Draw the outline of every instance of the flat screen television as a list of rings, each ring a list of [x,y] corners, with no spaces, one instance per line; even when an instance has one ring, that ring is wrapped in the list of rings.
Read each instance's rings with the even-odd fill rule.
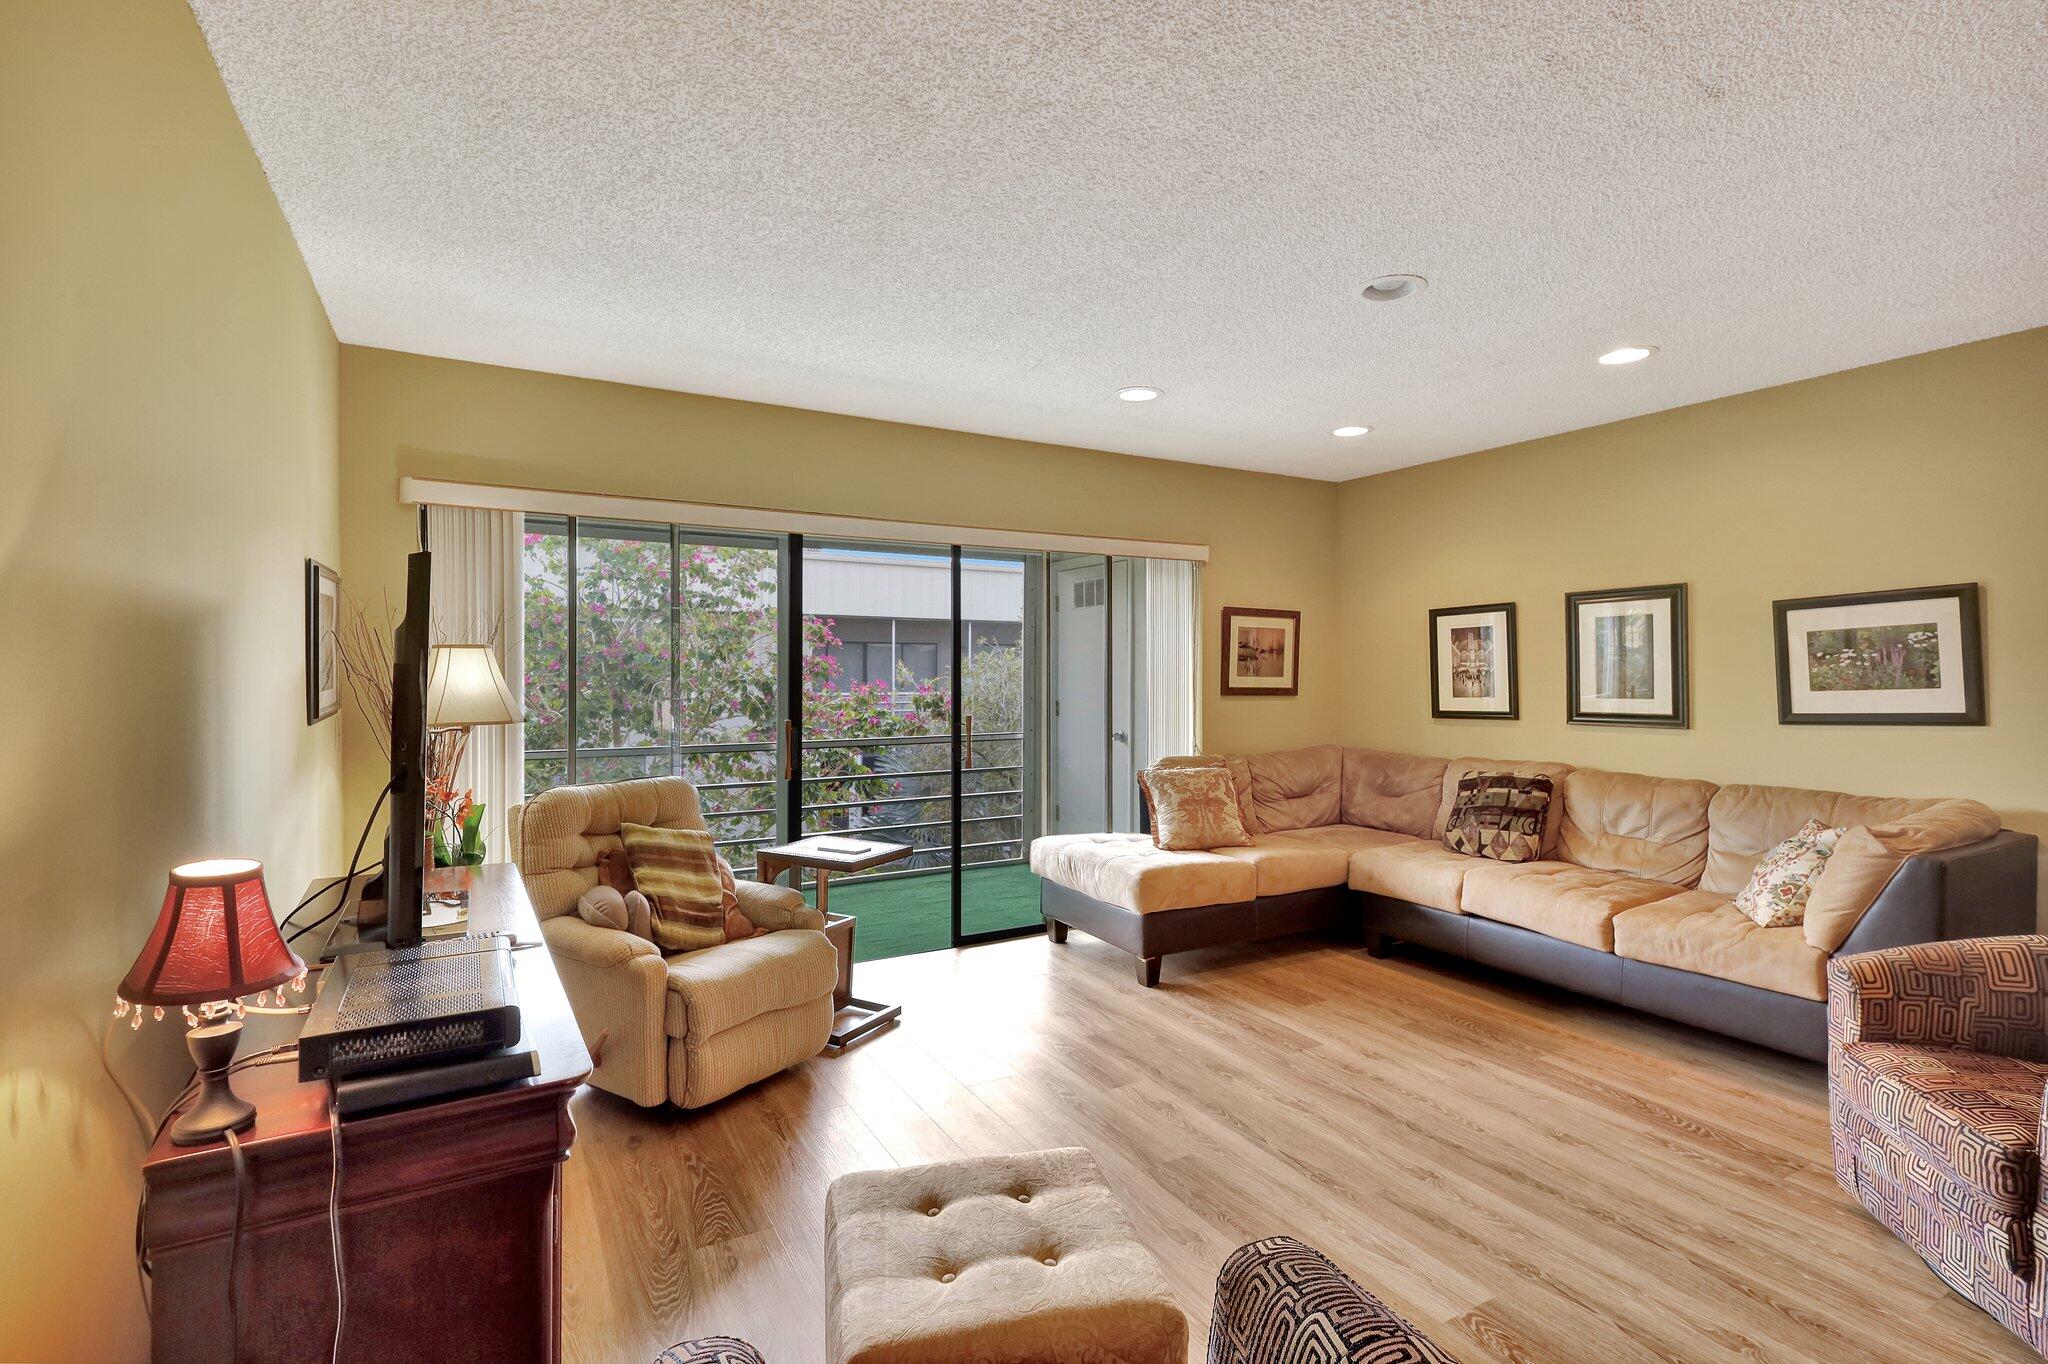
[[[394,632],[389,791],[390,813],[382,874],[365,891],[363,899],[384,901],[383,924],[358,923],[358,941],[381,941],[388,947],[411,946],[421,941],[425,899],[427,821],[426,780],[431,555],[423,549],[408,556],[405,615]]]

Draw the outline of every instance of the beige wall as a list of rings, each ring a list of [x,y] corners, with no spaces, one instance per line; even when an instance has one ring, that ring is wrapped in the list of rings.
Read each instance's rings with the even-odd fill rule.
[[[1341,733],[1349,741],[1438,754],[1552,758],[1615,769],[1907,795],[1967,795],[1995,805],[2012,827],[2048,836],[2048,401],[2048,328],[1350,482],[1339,490],[1345,700]],[[1777,722],[1771,601],[1781,598],[1959,582],[1982,583],[1988,722],[1983,728],[1782,726]],[[1564,596],[1567,592],[1678,581],[1690,584],[1693,725],[1686,731],[1565,724]],[[1519,603],[1521,720],[1514,722],[1430,718],[1426,621],[1429,608],[1506,600]]]
[[[170,864],[224,851],[263,858],[274,896],[294,898],[307,878],[340,858],[339,725],[304,723],[301,562],[338,556],[336,343],[189,10],[177,0],[13,0],[0,7],[0,534],[0,763],[8,795],[0,807],[0,931],[0,1360],[144,1359],[148,1343],[130,1244],[143,1144],[138,1120],[105,1075],[97,1052],[116,986],[152,924]],[[116,1038],[115,1067],[152,1104],[165,1101],[189,1071],[175,1024]]]
[[[415,544],[415,513],[396,502],[398,477],[412,475],[943,523],[1209,543],[1214,557],[1204,572],[1206,725],[1209,747],[1223,749],[1274,747],[1321,740],[1337,724],[1340,681],[1332,640],[1338,584],[1332,575],[1336,498],[1329,483],[1201,467],[352,347],[342,348],[343,575],[351,593],[401,592],[404,553]],[[1299,698],[1222,698],[1215,635],[1223,605],[1297,608],[1303,612],[1304,664]],[[348,733],[348,789],[353,807],[374,798],[383,760],[359,724]]]

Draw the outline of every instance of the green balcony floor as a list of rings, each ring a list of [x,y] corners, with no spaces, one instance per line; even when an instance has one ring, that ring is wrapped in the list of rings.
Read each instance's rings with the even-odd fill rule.
[[[875,960],[949,948],[951,877],[946,870],[928,874],[861,883],[834,883],[829,899],[831,911],[856,917],[855,961]],[[968,868],[963,875],[963,931],[968,934],[1040,924],[1039,879],[1023,864]],[[813,890],[805,894],[815,902]]]

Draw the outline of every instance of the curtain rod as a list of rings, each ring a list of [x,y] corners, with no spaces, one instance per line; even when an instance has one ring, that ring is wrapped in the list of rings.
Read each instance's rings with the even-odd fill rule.
[[[942,543],[993,549],[1057,551],[1207,562],[1211,554],[1205,544],[965,526],[653,498],[485,484],[407,476],[399,479],[398,497],[402,503],[659,522],[708,529],[736,530],[873,540]]]

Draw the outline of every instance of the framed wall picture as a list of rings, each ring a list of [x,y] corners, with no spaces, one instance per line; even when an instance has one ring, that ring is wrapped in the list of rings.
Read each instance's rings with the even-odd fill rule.
[[[334,570],[310,558],[305,561],[307,724],[314,724],[338,712],[341,678],[338,638],[340,598],[338,575]]]
[[[1779,723],[1918,725],[1956,724],[1973,725],[1985,723],[1978,583],[1968,583],[1882,592],[1774,601]]]
[[[1298,695],[1300,639],[1300,612],[1283,610],[1227,607],[1222,611],[1222,695]]]
[[[1435,718],[1518,719],[1516,606],[1511,602],[1430,610],[1429,614],[1432,714]]]
[[[1687,589],[1683,583],[1658,586],[1573,593],[1566,596],[1567,722],[1682,727],[1689,723]]]

